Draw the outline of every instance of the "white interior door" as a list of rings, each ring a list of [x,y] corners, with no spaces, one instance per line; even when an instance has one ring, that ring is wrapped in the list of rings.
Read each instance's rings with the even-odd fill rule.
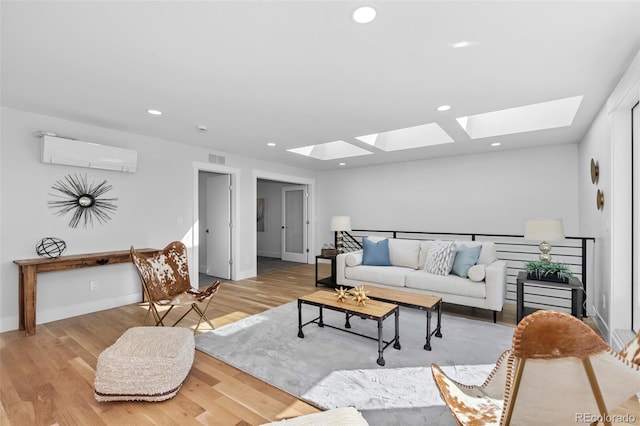
[[[225,279],[231,279],[231,175],[216,175],[207,178],[206,184],[207,188],[207,209],[206,220],[207,261],[206,274]]]
[[[306,185],[297,185],[295,186],[286,186],[282,188],[283,215],[282,236],[282,260],[307,263],[308,250],[307,249],[307,189]]]

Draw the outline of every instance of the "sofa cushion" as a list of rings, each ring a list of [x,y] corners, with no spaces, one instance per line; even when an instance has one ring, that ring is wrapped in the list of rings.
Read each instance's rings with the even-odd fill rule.
[[[427,240],[429,241],[420,241],[420,248],[418,269],[422,270],[424,269],[427,255],[433,241]]]
[[[408,272],[412,272],[415,270],[409,268],[392,266],[386,267],[382,267],[361,265],[354,267],[345,267],[345,278],[352,280],[361,281],[364,283],[381,284],[397,287],[404,287],[405,283],[405,276]]]
[[[453,263],[456,251],[456,243],[449,241],[433,241],[426,258],[424,270],[431,273],[442,275],[447,275],[450,273]]]
[[[482,246],[468,247],[463,244],[458,246],[455,256],[454,262],[452,268],[451,273],[464,278],[468,278],[468,270],[477,263],[480,253]]]
[[[420,241],[416,240],[394,239],[389,239],[389,253],[390,261],[393,266],[399,266],[408,267],[414,269],[418,269],[420,249]]]
[[[375,242],[367,238],[363,239],[363,258],[362,263],[363,265],[378,266],[392,266],[389,257],[389,240],[385,239]]]
[[[468,277],[471,281],[478,282],[482,281],[485,279],[486,273],[486,265],[482,264],[478,264],[473,266],[468,270]]]
[[[440,293],[454,294],[464,296],[479,298],[486,298],[486,284],[483,282],[473,282],[465,278],[462,278],[455,275],[450,275],[444,276],[423,271],[414,271],[407,274],[405,278],[405,284],[407,288],[411,288],[423,290],[428,293],[430,291]]]

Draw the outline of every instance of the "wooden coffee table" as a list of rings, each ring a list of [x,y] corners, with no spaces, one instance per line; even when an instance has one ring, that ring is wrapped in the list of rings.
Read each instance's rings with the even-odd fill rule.
[[[426,310],[427,323],[426,324],[426,342],[424,346],[424,350],[431,350],[431,336],[434,335],[439,338],[442,338],[441,327],[442,305],[442,299],[436,296],[424,295],[398,290],[389,289],[365,285],[365,291],[367,291],[367,296],[372,299],[386,302],[417,309]],[[431,315],[435,309],[437,312],[437,324],[435,330],[431,331]]]
[[[375,300],[367,300],[365,305],[357,306],[353,300],[348,300],[341,302],[337,301],[335,293],[324,291],[319,291],[314,293],[298,298],[298,338],[304,338],[303,327],[309,324],[314,323],[321,327],[329,327],[374,340],[378,341],[378,357],[377,364],[384,367],[385,363],[383,356],[383,352],[392,342],[396,350],[401,348],[399,340],[399,310],[398,305]],[[378,325],[378,329],[377,338],[354,332],[350,330],[350,322],[349,321],[352,316],[357,316],[364,319],[370,319],[376,321]],[[344,328],[338,327],[324,323],[323,316],[323,308],[346,313],[346,322]],[[393,314],[395,317],[395,338],[387,343],[383,339],[383,321]],[[319,307],[319,316],[303,324],[302,321],[302,304],[314,305]]]

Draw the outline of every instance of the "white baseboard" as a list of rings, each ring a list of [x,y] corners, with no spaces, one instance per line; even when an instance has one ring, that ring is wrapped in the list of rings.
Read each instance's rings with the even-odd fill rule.
[[[596,309],[593,319],[596,326],[602,335],[604,339],[610,346],[612,345],[611,340],[611,335],[610,330],[608,324],[604,320],[598,311]]]
[[[635,337],[635,333],[631,330],[627,330],[615,329],[611,334],[611,339],[612,341],[610,345],[616,352],[620,352],[625,345],[629,342]]]
[[[242,280],[252,278],[257,276],[257,272],[255,268],[254,268],[250,270],[246,270],[238,271],[237,276],[233,279],[236,280]]]
[[[131,304],[136,303],[141,301],[141,293],[135,293],[104,300],[97,300],[90,303],[86,303],[69,306],[65,306],[53,309],[38,311],[36,317],[37,325],[98,311]],[[14,317],[2,318],[0,321],[0,332],[9,331],[18,329],[18,316]]]
[[[16,330],[19,328],[18,324],[19,324],[17,316],[13,316],[9,317],[6,317],[0,318],[0,332],[3,332]]]

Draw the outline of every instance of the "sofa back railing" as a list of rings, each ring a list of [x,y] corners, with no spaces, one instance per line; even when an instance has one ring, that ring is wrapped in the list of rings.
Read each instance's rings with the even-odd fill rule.
[[[352,244],[344,251],[352,251],[361,248],[361,242],[364,237],[371,236],[394,238],[424,240],[456,240],[489,241],[495,244],[498,259],[506,261],[507,265],[507,288],[506,301],[516,303],[516,282],[518,273],[524,270],[525,262],[538,260],[540,252],[538,247],[539,243],[525,240],[523,235],[434,232],[412,231],[374,230],[357,229],[351,231],[348,236],[358,244]],[[552,261],[566,264],[574,274],[583,284],[584,293],[583,304],[583,312],[587,313],[586,306],[586,301],[588,281],[593,275],[593,258],[595,247],[595,239],[591,237],[565,237],[565,240],[552,245]],[[562,290],[542,289],[532,294],[527,293],[526,306],[541,309],[557,309],[570,311],[571,305],[571,297]]]
[[[362,237],[356,238],[350,233],[346,231],[342,231],[343,239],[343,252],[347,252],[355,251],[363,248],[362,240]],[[337,236],[336,238],[336,246],[337,244]]]

